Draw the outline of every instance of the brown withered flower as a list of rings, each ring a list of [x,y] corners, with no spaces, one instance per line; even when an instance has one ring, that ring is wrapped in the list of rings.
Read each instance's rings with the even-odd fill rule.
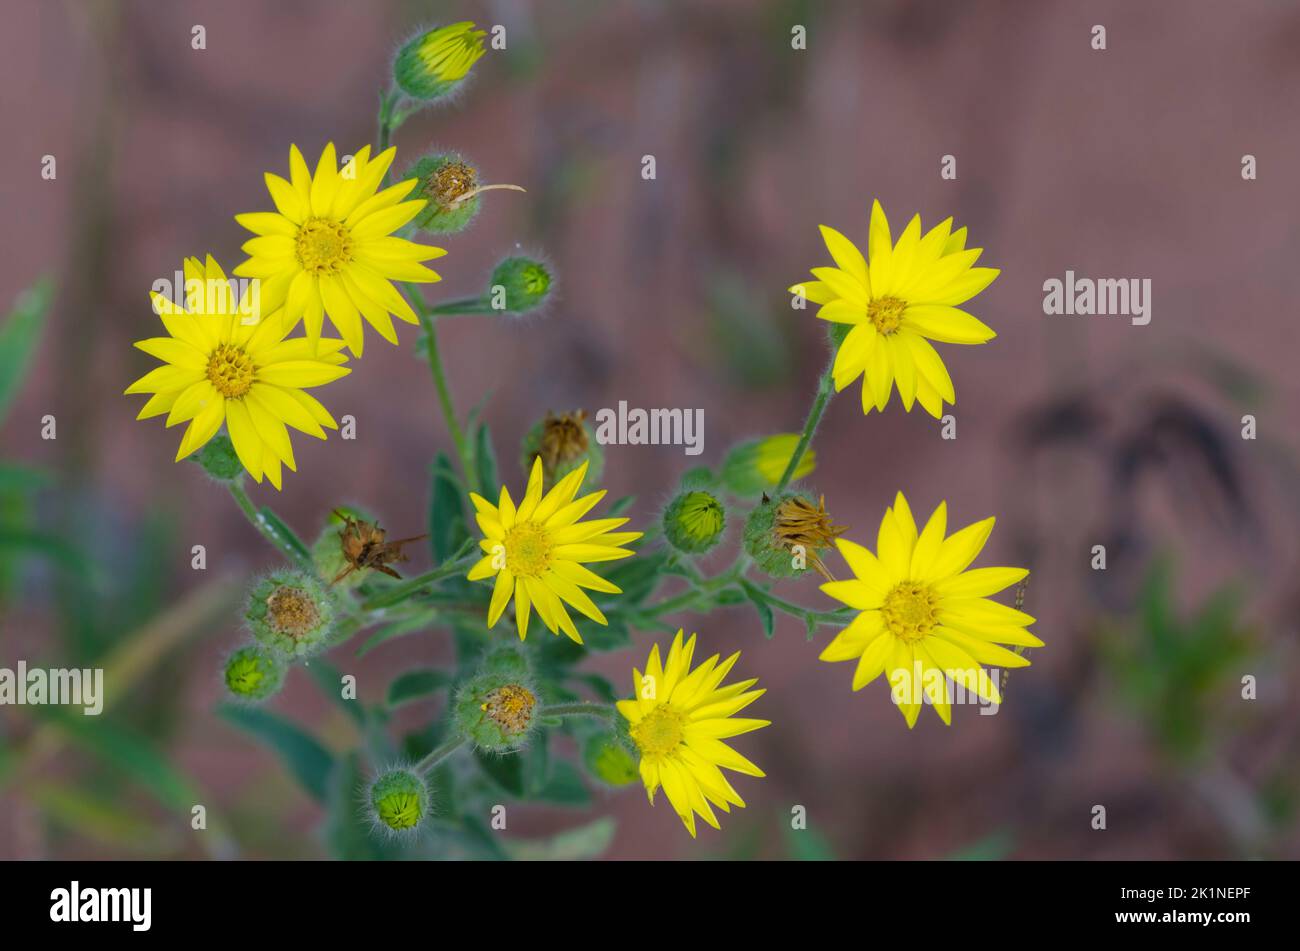
[[[390,563],[408,560],[402,549],[404,545],[427,538],[427,533],[390,542],[386,540],[387,532],[377,524],[354,518],[337,509],[333,514],[345,522],[339,533],[341,551],[347,565],[330,583],[335,584],[356,570],[371,569],[379,571],[398,579],[402,577],[397,571],[389,567]]]
[[[524,439],[522,463],[525,472],[531,471],[534,460],[540,457],[547,487],[577,468],[585,461],[590,462],[586,482],[590,484],[599,479],[603,465],[603,452],[586,425],[586,412],[579,410],[559,414],[548,410],[542,421],[534,426]]]
[[[826,511],[824,497],[819,497],[816,505],[807,497],[797,493],[785,493],[774,500],[765,495],[747,520],[744,535],[745,549],[763,571],[774,577],[793,577],[804,569],[795,563],[794,554],[801,554],[808,565],[828,580],[835,580],[820,558],[820,552],[830,548],[837,537],[847,530],[847,526],[836,525]]]

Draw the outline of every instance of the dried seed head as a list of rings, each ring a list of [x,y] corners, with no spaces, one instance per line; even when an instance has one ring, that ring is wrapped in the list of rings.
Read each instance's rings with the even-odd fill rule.
[[[590,463],[583,485],[593,486],[599,482],[603,469],[603,450],[587,425],[585,411],[579,409],[572,412],[557,414],[549,410],[542,421],[534,425],[526,435],[522,444],[521,465],[525,473],[530,473],[537,457],[542,460],[545,488],[549,489],[554,483],[579,467],[585,462]]]
[[[453,710],[456,725],[460,734],[472,740],[478,748],[491,752],[507,752],[521,748],[536,725],[537,692],[526,672],[515,669],[496,670],[486,664],[484,670],[465,684],[457,694]]]
[[[811,566],[829,580],[834,580],[820,558],[820,552],[830,547],[836,538],[846,530],[846,526],[837,526],[826,511],[823,496],[815,506],[808,497],[795,493],[786,493],[773,500],[765,496],[747,519],[744,535],[745,549],[763,570],[773,577],[788,577],[800,575]]]
[[[425,199],[427,204],[414,219],[414,224],[425,232],[441,234],[454,233],[464,230],[478,213],[480,200],[476,190],[479,184],[479,173],[474,166],[455,153],[432,153],[419,159],[406,174],[406,178],[418,178],[419,184],[411,197]]]

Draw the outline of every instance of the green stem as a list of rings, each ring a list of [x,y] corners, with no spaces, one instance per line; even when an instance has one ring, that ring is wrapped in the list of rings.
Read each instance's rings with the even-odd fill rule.
[[[784,490],[790,481],[810,443],[833,392],[832,366],[828,365],[820,378],[817,390],[799,441],[774,492],[779,493]]]
[[[414,306],[425,334],[426,351],[430,370],[436,389],[443,417],[451,437],[466,486],[472,491],[480,491],[476,468],[471,465],[472,459],[467,441],[456,414],[447,382],[436,331],[435,321],[422,295],[408,284],[406,288]]]
[[[435,569],[391,587],[363,603],[362,610],[367,612],[377,610],[400,602],[427,585],[464,570],[480,557],[478,552],[465,556],[464,550],[474,544],[472,540],[468,540],[455,555],[447,559]]]
[[[502,312],[491,306],[491,302],[487,298],[480,296],[475,296],[448,301],[430,308],[429,313],[433,316],[449,316],[495,314]]]
[[[304,560],[303,552],[306,548],[296,537],[286,538],[257,510],[241,484],[237,481],[233,481],[228,484],[231,495],[250,523],[271,543],[274,548],[300,567],[312,572],[316,570],[309,559]]]
[[[441,762],[468,742],[466,737],[456,736],[434,749],[416,765],[415,769],[418,774],[425,775]]]
[[[584,701],[565,704],[559,704],[542,707],[539,712],[539,716],[546,717],[581,716],[589,716],[610,719],[616,714],[615,709],[607,705]]]

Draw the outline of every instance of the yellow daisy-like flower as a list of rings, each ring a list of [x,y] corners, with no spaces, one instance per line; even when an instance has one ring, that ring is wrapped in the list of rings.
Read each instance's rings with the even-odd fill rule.
[[[367,144],[340,171],[332,142],[326,146],[312,175],[296,145],[290,148],[290,181],[268,172],[264,178],[277,211],[235,215],[237,222],[257,235],[241,247],[250,256],[235,269],[235,275],[263,280],[262,297],[272,311],[283,303],[285,317],[292,323],[305,318],[309,338],[314,342],[320,337],[324,315],[328,316],[354,355],[361,356],[364,342],[362,317],[393,345],[398,342],[390,314],[415,325],[419,319],[391,281],[436,282],[441,276],[419,262],[443,256],[445,249],[422,245],[392,235],[425,207],[425,199],[403,200],[419,183],[415,177],[378,191],[396,152],[392,147],[372,159]]]
[[[988,598],[1028,576],[1026,568],[992,567],[967,570],[985,544],[996,520],[991,517],[946,536],[946,502],[939,505],[919,534],[909,507],[901,491],[882,519],[875,552],[840,538],[836,544],[856,578],[822,584],[821,591],[861,612],[821,653],[820,659],[830,662],[858,660],[852,688],[858,691],[885,671],[909,728],[915,725],[923,698],[928,700],[946,725],[951,717],[948,680],[993,704],[1002,702],[996,685],[981,664],[1010,668],[1029,666],[1029,660],[999,644],[1041,648],[1043,642],[1025,629],[1036,620],[1027,614]]]
[[[635,553],[621,547],[643,536],[641,532],[614,532],[628,521],[627,517],[580,521],[607,494],[603,489],[575,499],[588,469],[588,461],[559,481],[543,495],[543,466],[540,456],[534,461],[524,498],[516,508],[506,487],[502,486],[498,506],[471,492],[478,525],[486,537],[479,544],[486,554],[467,574],[470,581],[496,577],[487,619],[489,629],[496,624],[513,594],[519,638],[525,639],[533,605],[552,634],[562,631],[578,644],[583,641],[565,607],[566,603],[599,624],[607,624],[606,618],[583,589],[619,594],[621,589],[588,569],[582,564],[622,559]]]
[[[634,699],[618,701],[617,709],[629,724],[629,734],[641,753],[640,772],[651,804],[660,785],[693,838],[696,834],[696,813],[717,830],[719,823],[710,804],[728,813],[732,804],[743,809],[745,804],[720,770],[724,768],[759,778],[766,774],[722,740],[769,726],[769,720],[741,718],[733,716],[767,691],[753,689],[756,678],[720,686],[740,655],[738,651],[720,663],[717,653],[691,671],[696,634],[683,644],[683,632],[679,630],[662,665],[658,644],[651,649],[644,674],[634,668]]]
[[[957,306],[977,295],[999,275],[999,269],[974,266],[983,249],[966,249],[966,227],[953,231],[950,217],[923,235],[919,215],[914,216],[894,245],[883,209],[877,200],[872,207],[868,240],[869,264],[855,245],[841,233],[823,225],[820,230],[836,266],[811,269],[817,280],[789,288],[820,305],[819,318],[852,327],[839,345],[833,367],[833,381],[838,392],[862,375],[862,404],[864,413],[885,408],[896,385],[906,411],[917,401],[934,417],[940,418],[944,402],[955,403],[955,393],[948,371],[930,341],[958,344],[983,344],[996,335],[989,327]]]
[[[323,338],[314,347],[305,338],[283,339],[292,325],[275,314],[266,319],[250,320],[252,308],[247,294],[237,302],[224,272],[210,255],[204,265],[195,258],[186,259],[183,266],[187,288],[202,289],[186,295],[185,307],[154,291],[151,299],[168,335],[139,341],[134,346],[165,362],[129,386],[124,392],[153,394],[138,415],[139,420],[167,413],[166,426],[189,422],[175,460],[179,461],[201,447],[225,424],[236,453],[247,471],[260,483],[264,475],[277,489],[281,489],[281,464],[297,471],[286,425],[324,440],[324,427],[339,428],[329,411],[303,389],[327,384],[348,374],[342,340]]]

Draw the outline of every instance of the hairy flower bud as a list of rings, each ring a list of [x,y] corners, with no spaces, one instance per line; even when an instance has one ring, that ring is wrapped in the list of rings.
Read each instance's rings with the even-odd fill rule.
[[[487,35],[485,31],[476,29],[473,22],[465,21],[416,34],[400,48],[393,66],[394,79],[402,92],[414,99],[429,101],[445,97],[458,87],[472,67],[485,52],[483,38]]]
[[[472,740],[479,749],[495,752],[505,752],[521,748],[536,725],[537,697],[535,688],[528,677],[514,672],[497,672],[486,670],[466,683],[457,694],[453,708],[455,723],[460,733]]]
[[[372,819],[377,827],[389,833],[406,836],[414,833],[428,816],[430,804],[428,786],[424,779],[412,770],[403,768],[386,771],[371,784],[367,798],[370,806]]]
[[[799,434],[785,433],[749,441],[734,446],[727,454],[721,470],[722,481],[728,490],[738,496],[755,496],[765,491],[769,491],[778,484],[800,439]],[[814,470],[816,458],[814,450],[808,448],[802,456],[792,476],[794,480],[804,478]]]
[[[699,489],[680,492],[664,510],[662,522],[666,538],[676,550],[689,554],[698,554],[706,552],[716,546],[724,534],[726,523],[725,507],[712,493]]]
[[[772,577],[781,578],[801,575],[811,566],[826,578],[833,580],[821,560],[819,553],[829,548],[846,527],[834,525],[821,498],[815,506],[808,497],[797,493],[785,493],[771,500],[765,495],[747,519],[743,535],[744,548],[762,570]]]
[[[531,428],[522,441],[521,464],[524,473],[530,473],[537,458],[542,460],[545,488],[549,488],[585,462],[590,463],[583,483],[589,487],[597,485],[603,472],[604,453],[587,423],[585,412],[580,409],[570,413],[557,414],[548,411],[545,417]]]
[[[531,258],[513,255],[502,260],[492,272],[488,292],[488,300],[494,309],[517,314],[533,310],[541,306],[552,290],[553,278],[547,266],[541,262]]]
[[[286,668],[282,660],[275,653],[256,645],[248,645],[238,649],[227,659],[223,674],[225,684],[230,694],[238,700],[255,702],[264,700],[278,692],[284,683]]]
[[[309,656],[327,645],[334,618],[335,608],[331,596],[317,579],[304,572],[280,568],[260,580],[250,594],[246,616],[256,640],[292,659]]]

